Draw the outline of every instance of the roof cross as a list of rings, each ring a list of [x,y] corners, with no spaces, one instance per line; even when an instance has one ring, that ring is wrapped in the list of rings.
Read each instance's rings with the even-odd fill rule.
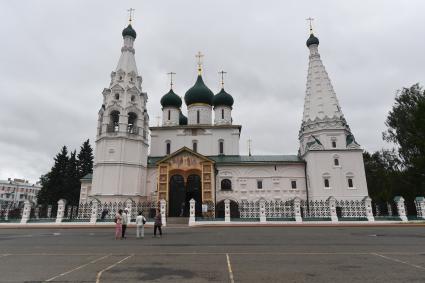
[[[220,75],[221,73],[221,85],[224,90],[224,75],[228,73],[226,72],[222,70],[222,71],[219,72]]]
[[[310,17],[305,20],[309,21],[310,33],[313,34],[312,21],[315,19]]]
[[[195,56],[198,60],[198,74],[201,75],[202,71],[202,57],[204,57],[204,55],[199,51]]]
[[[129,13],[129,24],[133,23],[132,22],[132,17],[133,19],[135,9],[131,8],[127,10]]]
[[[173,84],[174,86],[173,81],[173,75],[177,74],[176,73],[171,71],[172,72],[170,72],[166,74],[170,76],[170,88],[173,89]]]

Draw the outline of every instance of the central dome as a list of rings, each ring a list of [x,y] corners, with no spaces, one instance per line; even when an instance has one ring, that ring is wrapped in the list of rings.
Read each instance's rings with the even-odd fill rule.
[[[207,87],[203,81],[202,76],[198,75],[195,85],[189,89],[186,93],[184,98],[186,105],[189,105],[197,103],[201,103],[205,104],[212,105],[212,103],[214,95],[212,91]]]

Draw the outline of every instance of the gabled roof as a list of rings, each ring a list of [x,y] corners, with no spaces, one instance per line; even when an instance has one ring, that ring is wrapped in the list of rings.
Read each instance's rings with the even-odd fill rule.
[[[214,163],[215,163],[215,161],[190,149],[186,147],[183,147],[178,150],[174,152],[171,154],[159,159],[160,160],[156,160],[154,164],[158,164],[166,161],[182,153],[183,152],[187,152],[191,154],[196,156],[201,159],[207,161]],[[148,160],[148,164],[152,164],[149,162]]]

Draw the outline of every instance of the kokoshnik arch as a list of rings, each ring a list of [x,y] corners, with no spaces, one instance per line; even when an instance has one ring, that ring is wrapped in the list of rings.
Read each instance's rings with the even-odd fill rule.
[[[288,200],[296,197],[306,200],[324,200],[330,197],[343,200],[359,200],[368,196],[361,146],[356,141],[345,119],[334,90],[318,51],[319,41],[312,31],[306,43],[309,53],[309,61],[303,117],[299,134],[299,149],[297,155],[252,155],[244,156],[239,154],[240,135],[242,126],[233,124],[232,113],[234,99],[223,87],[215,95],[204,83],[202,75],[202,54],[198,54],[198,74],[194,84],[184,95],[188,113],[182,113],[182,99],[174,92],[172,80],[170,91],[161,97],[162,115],[162,126],[149,127],[149,117],[146,107],[148,95],[142,88],[142,80],[136,64],[134,44],[137,34],[130,23],[122,32],[123,45],[116,69],[112,72],[109,86],[102,91],[103,102],[98,113],[94,173],[82,179],[80,201],[85,202],[95,198],[101,201],[124,201],[167,200],[168,216],[188,216],[189,199],[195,199],[197,215],[203,207],[223,207],[224,198],[236,202],[244,200],[253,201],[262,198],[266,200]]]

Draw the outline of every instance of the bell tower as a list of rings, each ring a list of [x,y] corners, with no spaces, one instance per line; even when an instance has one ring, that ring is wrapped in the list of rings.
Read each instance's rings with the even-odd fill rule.
[[[103,90],[103,103],[100,108],[98,115],[94,168],[92,185],[91,196],[104,201],[124,201],[131,197],[135,201],[140,197],[146,196],[146,179],[148,148],[149,117],[146,109],[147,93],[142,91],[142,78],[139,74],[136,65],[134,43],[137,35],[131,24],[131,15],[129,25],[122,31],[123,43],[119,60],[116,69],[112,72],[109,87]]]

